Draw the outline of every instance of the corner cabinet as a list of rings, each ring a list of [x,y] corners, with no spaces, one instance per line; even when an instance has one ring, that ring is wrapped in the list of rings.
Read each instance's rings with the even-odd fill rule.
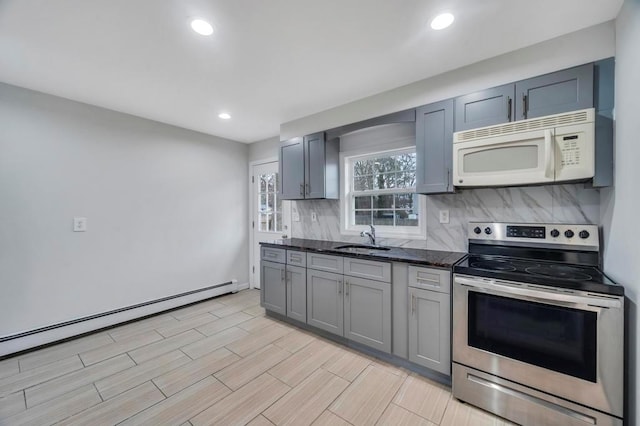
[[[416,108],[416,193],[432,194],[453,192],[452,169],[452,164],[454,113],[454,101],[451,99]]]
[[[327,140],[323,131],[315,134],[295,138],[281,142],[279,153],[279,166],[281,198],[289,200],[314,199],[339,199],[339,138]]]

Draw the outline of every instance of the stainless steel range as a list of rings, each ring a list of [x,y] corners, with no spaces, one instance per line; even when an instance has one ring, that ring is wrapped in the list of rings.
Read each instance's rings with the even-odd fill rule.
[[[599,269],[600,258],[598,227],[590,225],[480,223],[469,223],[469,256],[454,267],[453,324],[453,393],[455,397],[523,425],[622,425],[624,384],[624,289],[609,280]]]

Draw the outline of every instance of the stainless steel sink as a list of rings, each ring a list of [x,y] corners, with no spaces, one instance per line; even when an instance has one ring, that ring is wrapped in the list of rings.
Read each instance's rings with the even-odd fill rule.
[[[344,249],[345,250],[355,249],[366,250],[378,250],[387,251],[391,248],[378,246],[363,244],[345,244],[347,245],[342,245],[334,247],[333,248],[333,249],[340,250]]]

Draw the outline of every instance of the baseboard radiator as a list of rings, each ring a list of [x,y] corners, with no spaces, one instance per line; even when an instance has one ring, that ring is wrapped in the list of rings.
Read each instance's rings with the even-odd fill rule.
[[[140,318],[221,295],[238,291],[249,288],[248,284],[238,284],[236,280],[163,298],[80,318],[0,337],[0,359],[13,354],[98,330],[122,323]]]

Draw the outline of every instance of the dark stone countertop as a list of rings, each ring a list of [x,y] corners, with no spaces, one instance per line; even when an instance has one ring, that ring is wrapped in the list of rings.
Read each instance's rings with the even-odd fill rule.
[[[264,242],[259,243],[264,246],[323,253],[348,257],[354,257],[382,261],[391,261],[408,263],[425,266],[446,269],[451,269],[453,265],[465,257],[466,253],[420,249],[388,246],[389,250],[347,249],[335,249],[336,246],[345,245],[351,243],[345,242],[314,240],[291,238]]]

